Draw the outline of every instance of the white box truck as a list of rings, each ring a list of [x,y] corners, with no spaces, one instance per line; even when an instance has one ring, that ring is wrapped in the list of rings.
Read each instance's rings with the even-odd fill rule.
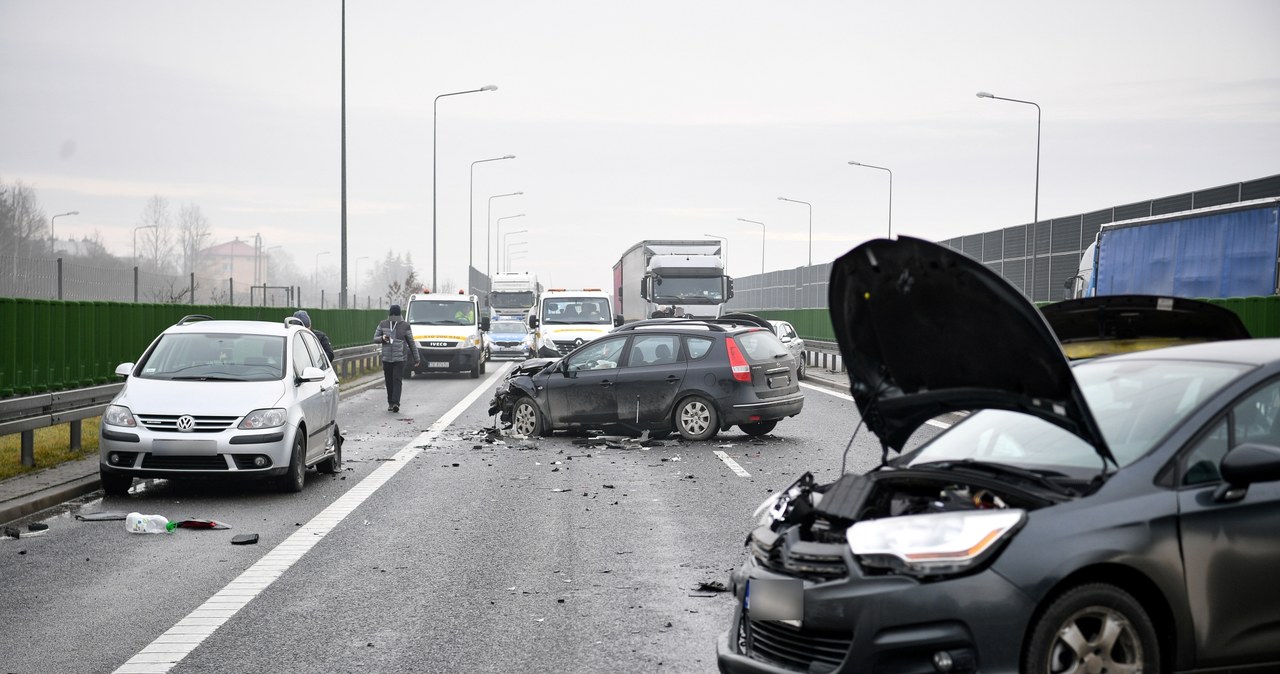
[[[488,298],[488,305],[491,317],[494,321],[505,318],[513,318],[523,322],[536,302],[543,289],[536,276],[529,272],[498,272],[493,278]]]

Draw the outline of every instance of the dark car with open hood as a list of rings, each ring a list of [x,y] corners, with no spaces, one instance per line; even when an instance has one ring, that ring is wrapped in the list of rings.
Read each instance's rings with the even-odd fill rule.
[[[865,243],[836,260],[830,282],[831,315],[861,421],[881,441],[883,465],[865,475],[847,474],[825,485],[807,473],[760,505],[745,564],[729,576],[737,601],[731,624],[717,644],[719,667],[726,672],[987,673],[1273,671],[1280,669],[1280,359],[1280,339],[1233,340],[1154,349],[1069,363],[1047,320],[1008,283],[973,259],[929,242],[904,237]],[[916,428],[938,414],[971,410],[964,420],[921,446],[903,451]]]

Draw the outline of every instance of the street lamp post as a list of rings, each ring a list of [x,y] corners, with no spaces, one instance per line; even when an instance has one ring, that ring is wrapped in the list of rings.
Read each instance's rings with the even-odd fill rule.
[[[528,230],[516,230],[516,231],[503,234],[501,237],[502,246],[504,255],[503,259],[504,263],[500,269],[500,271],[509,271],[509,267],[506,259],[507,247],[507,237],[513,234],[520,234],[527,233]]]
[[[1040,157],[1040,151],[1041,109],[1038,104],[1030,101],[1008,98],[996,96],[988,92],[981,91],[976,94],[977,97],[1026,104],[1035,106],[1037,113],[1037,139],[1036,162],[1034,207],[1033,218],[1033,225],[1038,222],[1038,192]]]
[[[762,241],[761,264],[761,287],[763,287],[765,268],[765,263],[764,259],[765,253],[765,246],[766,232],[765,223],[743,218],[738,218],[739,221],[760,225],[762,229]]]
[[[892,234],[892,171],[887,168],[879,166],[871,165],[854,161],[847,162],[851,165],[882,170],[886,171],[889,175],[889,194],[888,217],[888,229],[887,238],[891,238]]]
[[[511,243],[506,247],[504,269],[510,271],[511,262],[519,256],[525,255],[528,251],[519,249],[519,247],[528,245],[528,241],[517,241]]]
[[[358,281],[359,283],[358,269],[360,260],[368,259],[368,256],[362,256],[355,259],[354,269],[354,277],[353,294],[355,297],[355,307],[352,308],[358,308]]]
[[[724,263],[725,272],[728,273],[728,256],[727,252],[728,242],[728,238],[726,237],[710,234],[704,234],[704,236],[715,238],[723,241],[722,252],[722,256]]]
[[[432,134],[433,156],[432,176],[433,180],[432,195],[432,288],[436,288],[437,270],[437,207],[436,200],[437,183],[436,138],[438,102],[440,98],[465,94],[497,90],[496,85],[487,85],[477,89],[453,92],[437,95],[434,100],[433,107],[433,130]]]
[[[320,257],[324,255],[330,254],[331,251],[324,251],[316,254],[315,259],[315,265],[313,275],[313,290],[318,289],[318,262]]]
[[[157,229],[159,225],[155,224],[150,225],[144,225],[133,228],[133,254],[134,266],[136,267],[138,263],[136,248],[136,244],[137,232],[142,229]]]
[[[473,212],[474,194],[474,170],[476,164],[481,163],[511,159],[517,158],[514,155],[506,155],[504,156],[478,160],[471,162],[470,178],[469,185],[469,198],[468,265],[468,274],[467,281],[468,293],[472,292],[470,281],[470,270],[472,266],[473,256],[474,220]]]
[[[490,260],[494,257],[491,245],[491,238],[493,234],[493,224],[491,216],[492,205],[492,201],[497,198],[520,195],[523,195],[523,191],[490,196],[488,200],[488,206],[486,214],[486,276],[492,281],[490,273]]]
[[[50,238],[55,241],[55,249],[56,247],[56,243],[55,224],[58,217],[79,215],[79,211],[72,211],[52,216],[51,221]]]
[[[505,243],[505,239],[502,238],[501,227],[504,220],[522,217],[525,217],[524,213],[501,217],[497,219],[495,228],[496,236],[501,242]],[[499,267],[498,271],[500,274],[503,270],[503,267],[497,264],[502,260],[497,259],[497,254],[501,251],[495,251],[495,266]]]
[[[784,201],[802,204],[808,206],[809,222],[808,264],[810,266],[812,266],[812,204],[805,201],[792,199],[784,197],[778,197],[779,200]]]

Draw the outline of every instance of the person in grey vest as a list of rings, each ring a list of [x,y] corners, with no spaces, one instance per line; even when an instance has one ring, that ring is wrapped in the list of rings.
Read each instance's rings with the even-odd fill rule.
[[[419,364],[419,357],[413,341],[411,325],[402,319],[400,305],[394,304],[390,306],[388,318],[378,323],[372,343],[381,345],[381,357],[383,364],[388,406],[388,411],[398,412],[399,410],[405,364],[411,361],[416,368]]]

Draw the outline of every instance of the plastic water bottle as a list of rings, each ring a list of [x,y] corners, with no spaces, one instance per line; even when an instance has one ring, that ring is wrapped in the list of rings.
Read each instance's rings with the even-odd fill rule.
[[[125,522],[126,531],[131,533],[146,534],[151,534],[166,533],[172,531],[168,519],[161,515],[144,515],[137,512],[132,512],[127,515]]]

